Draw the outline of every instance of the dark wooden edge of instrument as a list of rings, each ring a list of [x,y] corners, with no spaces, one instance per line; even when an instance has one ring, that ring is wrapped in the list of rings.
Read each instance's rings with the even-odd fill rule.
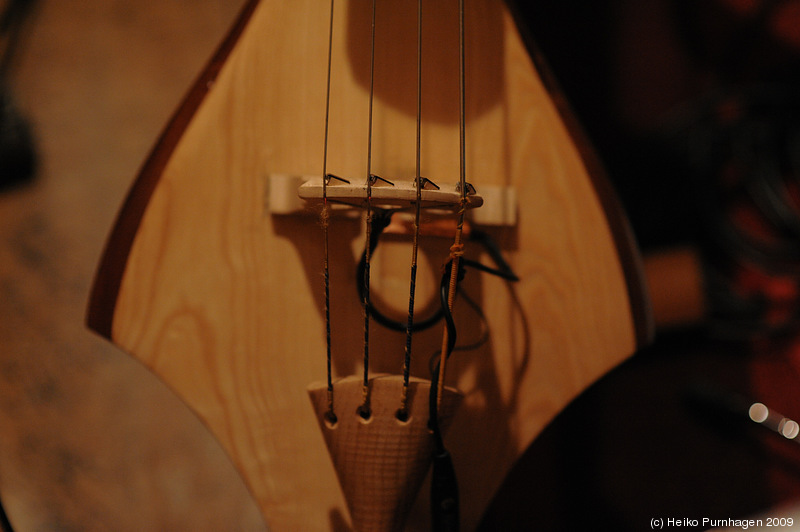
[[[637,347],[642,347],[650,343],[653,339],[655,328],[642,260],[636,240],[621,202],[615,191],[595,150],[571,109],[570,105],[517,9],[516,2],[510,0],[506,2],[515,21],[519,33],[537,70],[576,146],[587,169],[598,197],[604,209],[621,263],[627,286],[636,337]]]
[[[172,117],[140,171],[126,198],[108,240],[95,276],[86,316],[86,323],[92,330],[111,340],[114,313],[121,284],[132,245],[147,206],[165,167],[175,148],[218,75],[257,6],[259,0],[249,0],[239,14],[236,22],[193,85]]]

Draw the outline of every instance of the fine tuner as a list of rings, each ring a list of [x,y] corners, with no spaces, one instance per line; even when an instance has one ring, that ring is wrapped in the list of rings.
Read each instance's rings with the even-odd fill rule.
[[[451,209],[458,210],[462,204],[468,209],[480,207],[483,203],[483,199],[471,184],[467,183],[466,201],[462,202],[460,183],[439,186],[429,179],[421,178],[421,208]],[[370,188],[372,207],[411,208],[417,204],[417,185],[415,180],[393,182],[373,174]],[[348,180],[329,174],[327,178],[327,198],[332,201],[354,207],[366,207],[368,188],[365,184],[355,184]],[[323,178],[317,177],[308,180],[298,188],[298,196],[310,203],[321,203],[323,199]]]
[[[322,177],[314,176],[273,173],[267,176],[267,189],[266,210],[273,215],[314,215],[322,202]],[[486,184],[477,189],[468,183],[467,219],[473,225],[492,227],[515,227],[518,219],[517,193],[514,187]],[[359,216],[357,208],[363,208],[366,196],[366,184],[357,184],[330,174],[328,181],[327,195],[331,203],[331,211],[340,215]],[[371,190],[374,206],[382,205],[400,213],[413,209],[416,201],[416,180],[393,181],[390,186],[381,178],[376,181]],[[428,215],[442,214],[451,217],[454,211],[458,210],[461,200],[459,182],[438,184],[425,178],[421,193],[422,207]],[[394,232],[389,228],[388,233]]]

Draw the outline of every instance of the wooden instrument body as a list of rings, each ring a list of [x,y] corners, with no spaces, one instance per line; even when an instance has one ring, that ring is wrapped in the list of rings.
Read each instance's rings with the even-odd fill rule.
[[[318,1],[249,1],[236,27],[177,113],[141,173],[121,213],[98,273],[89,311],[89,325],[150,367],[195,410],[231,455],[273,530],[323,530],[344,526],[350,519],[306,391],[309,383],[325,380],[325,331],[322,275],[323,243],[317,216],[274,215],[268,211],[270,174],[318,175],[322,172],[329,13]],[[488,228],[521,280],[516,284],[471,271],[462,286],[487,316],[488,341],[475,350],[454,354],[448,369],[448,383],[465,395],[446,437],[459,474],[463,526],[472,529],[516,458],[571,399],[646,341],[650,325],[635,248],[618,207],[565,117],[559,101],[542,79],[506,5],[498,0],[467,1],[467,177],[479,191],[482,184],[511,187],[519,199],[516,225]],[[379,1],[377,18],[373,172],[388,179],[412,180],[415,160],[416,3]],[[366,178],[370,2],[352,0],[335,3],[328,171],[355,181]],[[456,8],[430,1],[424,11],[422,174],[434,181],[455,181],[458,175],[458,32]],[[330,228],[333,370],[339,378],[360,372],[364,321],[355,286],[355,267],[364,242],[362,221],[333,217]],[[372,271],[374,300],[402,320],[408,294],[411,239],[386,237],[374,257]],[[426,316],[436,304],[433,295],[451,240],[427,237],[421,244],[417,314]],[[373,325],[371,371],[400,373],[405,335]],[[429,379],[428,362],[441,340],[440,327],[414,335],[412,374]],[[476,341],[483,326],[475,311],[459,302],[454,309],[462,343]],[[425,496],[409,521],[416,528],[427,526]],[[468,246],[466,255],[486,261],[477,248]]]

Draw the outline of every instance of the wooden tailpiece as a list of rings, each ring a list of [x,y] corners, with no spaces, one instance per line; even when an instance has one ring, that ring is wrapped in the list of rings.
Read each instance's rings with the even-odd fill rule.
[[[402,376],[378,376],[369,380],[371,416],[365,420],[357,411],[362,403],[362,380],[357,377],[348,377],[335,383],[336,423],[327,420],[328,406],[327,385],[309,387],[309,394],[351,515],[354,529],[358,531],[397,531],[402,530],[408,514],[431,463],[434,446],[433,436],[428,427],[430,381],[414,378],[408,383],[408,419],[402,422],[397,416],[403,383]],[[439,412],[439,422],[442,427],[447,425],[463,397],[456,390],[445,388]]]

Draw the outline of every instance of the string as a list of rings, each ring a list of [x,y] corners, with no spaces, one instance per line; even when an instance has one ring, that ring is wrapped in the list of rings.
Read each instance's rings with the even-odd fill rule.
[[[326,417],[332,423],[336,423],[336,416],[334,412],[334,393],[332,375],[330,300],[329,239],[329,227],[330,209],[327,196],[327,184],[329,179],[327,169],[330,100],[331,84],[332,48],[334,19],[334,0],[331,0],[327,66],[327,81],[324,136],[323,165],[322,173],[323,183],[322,191],[323,199],[323,205],[321,213],[321,224],[323,229],[324,249],[324,288],[326,331],[327,386],[328,411]]]
[[[448,309],[452,312],[456,293],[459,264],[460,260],[464,253],[464,245],[462,241],[464,219],[468,203],[466,177],[465,92],[465,40],[464,17],[464,0],[459,0],[459,101],[460,105],[459,116],[459,185],[461,197],[454,243],[451,247],[450,260],[451,270],[448,291]],[[441,356],[437,387],[437,409],[440,407],[445,378],[447,356]],[[447,348],[449,341],[449,332],[445,326],[443,333],[441,353],[447,353]]]
[[[435,399],[432,385],[430,397],[430,414],[429,425],[433,432],[435,447],[433,457],[431,489],[432,530],[438,532],[459,530],[459,505],[458,484],[451,456],[444,446],[438,422],[438,412],[440,408],[445,378],[446,363],[455,345],[455,328],[452,316],[453,307],[458,281],[461,259],[464,253],[464,246],[462,240],[464,217],[468,204],[466,180],[465,147],[465,61],[464,0],[459,0],[459,93],[460,105],[459,128],[460,166],[459,173],[460,203],[455,238],[450,250],[450,263],[449,280],[446,272],[442,281],[442,298],[444,298],[444,284],[447,284],[445,323],[439,360],[432,378],[437,381]]]
[[[367,178],[366,187],[367,191],[366,206],[366,246],[364,280],[364,332],[363,365],[362,403],[359,409],[360,416],[368,419],[370,415],[369,396],[369,353],[370,311],[370,245],[372,220],[373,214],[371,202],[372,183],[374,178],[372,172],[372,147],[373,125],[375,39],[376,0],[372,1],[371,39],[369,105],[368,121]]]
[[[412,251],[409,305],[406,332],[406,340],[403,373],[403,385],[400,409],[397,416],[403,420],[407,418],[407,402],[410,373],[411,353],[414,319],[415,292],[420,224],[422,180],[421,175],[421,104],[422,82],[422,1],[418,0],[417,19],[417,87],[416,132],[416,198],[414,227]]]

